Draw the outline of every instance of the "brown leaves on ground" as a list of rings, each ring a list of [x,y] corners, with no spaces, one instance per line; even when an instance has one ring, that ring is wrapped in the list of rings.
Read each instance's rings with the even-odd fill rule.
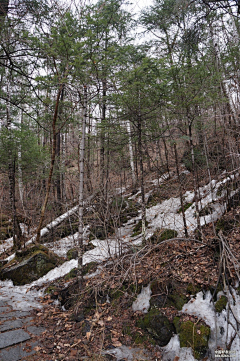
[[[37,355],[33,356],[31,360],[58,360],[71,361],[80,360],[85,357],[90,360],[105,360],[101,354],[102,350],[119,346],[123,344],[131,347],[135,347],[132,335],[137,333],[141,335],[142,331],[136,325],[136,319],[142,315],[138,312],[134,313],[131,306],[136,296],[136,291],[140,292],[142,286],[146,286],[150,282],[157,281],[162,287],[166,291],[169,280],[173,280],[185,287],[189,284],[197,285],[201,289],[208,289],[216,286],[219,280],[219,241],[213,231],[211,224],[204,228],[203,243],[192,240],[170,240],[162,244],[146,246],[145,250],[140,250],[135,253],[130,252],[112,263],[106,262],[102,272],[86,283],[85,293],[81,294],[81,302],[78,306],[78,312],[83,312],[82,305],[86,306],[89,302],[89,296],[94,299],[94,307],[78,322],[72,317],[74,310],[62,312],[47,295],[43,300],[44,310],[36,313],[36,323],[45,326],[46,330],[41,336],[41,344],[37,350]],[[233,227],[228,233],[228,241],[229,247],[239,262],[240,259],[240,231],[238,227]],[[153,360],[161,361],[161,354],[159,349],[151,345],[148,341],[144,341],[144,346],[150,350]],[[171,321],[178,312],[174,307],[166,307],[161,310]],[[97,296],[102,293],[110,293],[112,299],[110,304],[104,298],[100,302]],[[230,277],[234,277],[234,267],[230,271]],[[189,319],[194,316],[181,315]],[[119,292],[118,297],[114,298],[115,292]],[[125,333],[126,328],[131,331]],[[175,361],[179,360],[176,355]]]

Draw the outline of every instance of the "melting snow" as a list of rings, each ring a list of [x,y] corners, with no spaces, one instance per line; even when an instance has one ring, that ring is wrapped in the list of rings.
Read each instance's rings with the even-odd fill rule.
[[[192,349],[190,348],[185,347],[181,348],[179,339],[178,335],[174,335],[171,339],[167,346],[163,347],[163,350],[162,361],[172,361],[176,360],[181,361],[195,361],[195,359],[192,353]]]
[[[116,361],[121,361],[119,360],[125,359],[129,361],[136,360],[148,360],[148,352],[139,348],[135,348],[129,347],[123,345],[121,346],[116,348],[108,351],[103,352],[103,354],[107,354],[112,355],[116,358]]]
[[[150,285],[150,283],[147,287],[143,287],[141,292],[138,296],[136,300],[133,302],[132,307],[132,308],[134,312],[139,311],[143,311],[141,312],[147,313],[150,307],[151,290]]]
[[[212,357],[214,357],[214,353],[218,346],[226,350],[226,345],[229,343],[235,332],[234,328],[228,323],[228,321],[234,326],[237,331],[238,327],[236,321],[231,312],[229,312],[229,306],[233,310],[235,317],[240,321],[240,297],[233,288],[232,291],[234,299],[229,292],[228,297],[229,301],[230,299],[229,305],[226,310],[224,310],[219,314],[215,312],[213,304],[211,301],[212,296],[209,290],[205,295],[201,292],[196,295],[196,299],[192,298],[187,304],[183,306],[182,312],[197,316],[201,318],[210,326],[211,330],[211,336],[209,342],[209,347],[211,351]],[[231,351],[235,351],[238,355],[240,351],[240,340],[238,336],[236,336],[232,343],[231,347]]]

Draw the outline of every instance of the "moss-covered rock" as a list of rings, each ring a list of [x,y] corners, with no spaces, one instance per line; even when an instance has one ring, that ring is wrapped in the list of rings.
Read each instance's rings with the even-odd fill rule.
[[[89,262],[89,263],[84,265],[83,268],[83,275],[85,275],[89,273],[95,272],[99,263],[95,262]]]
[[[150,336],[154,338],[159,346],[163,346],[167,345],[171,338],[174,332],[174,325],[169,321],[167,317],[163,315],[156,309],[151,309],[142,319],[138,320],[137,325],[150,334]]]
[[[65,281],[66,280],[69,280],[78,276],[77,275],[78,272],[77,268],[73,268],[68,274],[64,276]]]
[[[187,289],[186,289],[188,294],[192,295],[196,295],[197,293],[201,291],[201,286],[197,284],[194,284],[190,283],[187,285]]]
[[[17,265],[11,266],[7,265],[3,267],[0,274],[0,278],[3,280],[7,279],[11,279],[14,285],[22,285],[30,283],[38,279],[43,276],[58,265],[62,263],[62,260],[56,255],[43,246],[35,246],[30,249],[25,250],[21,252],[17,252],[16,256],[16,260],[21,261]]]
[[[228,298],[226,296],[222,295],[215,304],[215,308],[216,312],[221,313],[223,309],[226,309],[227,301],[228,303]]]
[[[172,238],[176,238],[178,234],[177,231],[170,229],[161,229],[157,228],[153,235],[151,236],[149,240],[154,244],[160,243],[164,241]]]
[[[199,323],[195,323],[190,320],[183,322],[178,318],[174,318],[174,324],[178,333],[179,333],[180,347],[191,347],[193,351],[194,357],[200,360],[205,356],[208,348],[208,342],[210,335],[210,327],[203,322]]]
[[[75,248],[71,248],[73,249],[68,250],[67,254],[67,258],[68,260],[77,259],[78,257],[78,250]]]

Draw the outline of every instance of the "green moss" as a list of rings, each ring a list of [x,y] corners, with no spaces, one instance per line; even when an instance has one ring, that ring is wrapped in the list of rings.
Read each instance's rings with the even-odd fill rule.
[[[78,257],[78,252],[77,248],[73,248],[69,250],[68,250],[67,254],[67,258],[68,260],[77,259]]]
[[[189,301],[188,300],[186,296],[182,294],[171,294],[173,295],[169,295],[168,300],[167,298],[166,306],[170,306],[175,307],[177,310],[181,310],[184,305],[185,304]]]
[[[175,316],[173,320],[173,323],[175,327],[177,333],[181,332],[180,331],[180,316]]]
[[[196,295],[197,293],[201,291],[201,286],[190,283],[189,285],[188,283],[187,289],[187,293],[192,295]]]
[[[58,265],[62,263],[62,260],[56,255],[45,247],[41,246],[35,246],[30,249],[24,250],[21,252],[17,252],[16,259],[21,261],[16,265],[9,267],[9,264],[2,268],[0,275],[1,279],[11,279],[14,285],[23,285],[29,283],[38,279],[47,273]]]
[[[221,313],[223,309],[226,309],[226,307],[228,300],[226,296],[222,295],[222,297],[221,295],[219,299],[215,304],[215,308],[216,312]]]
[[[160,243],[164,241],[169,239],[176,238],[178,234],[177,231],[170,229],[159,229],[159,227],[149,239],[151,243],[155,244]]]
[[[50,294],[54,293],[57,289],[56,286],[52,285],[51,285],[47,287],[44,292],[46,294]]]
[[[174,327],[172,323],[168,320],[166,316],[162,315],[160,311],[156,309],[151,309],[145,316],[137,321],[137,326],[141,328],[151,336],[156,342],[159,346],[165,346],[170,340],[174,331]]]
[[[142,220],[140,220],[133,229],[133,233],[132,233],[131,237],[134,237],[142,233]],[[147,220],[145,226],[147,227],[149,223]]]
[[[149,335],[140,333],[138,332],[137,332],[133,335],[132,336],[133,340],[136,345],[140,345],[146,342],[150,342],[151,344],[155,346],[156,345],[156,341]]]
[[[185,203],[183,207],[184,208],[184,212],[189,208],[190,208],[193,203],[194,202],[189,202],[191,203]],[[177,212],[178,214],[182,213],[182,208],[181,206]]]
[[[210,329],[211,328],[206,325],[200,324],[195,324],[191,321],[181,322],[180,326],[180,328],[178,324],[179,333],[180,347],[190,347],[193,349],[194,357],[198,359],[200,359],[204,357],[207,351],[208,347],[208,342],[210,335]],[[174,322],[177,323],[177,321]]]
[[[98,265],[98,263],[96,262],[91,262],[89,263],[84,265],[83,268],[82,273],[83,271],[83,275],[86,275],[87,274],[95,271]]]
[[[64,276],[65,281],[66,280],[69,280],[74,278],[77,277],[77,268],[73,268],[68,274]]]
[[[44,246],[39,244],[40,245],[35,245],[35,246],[20,250],[17,250],[15,255],[15,259],[20,262],[23,260],[26,260],[40,252],[41,252],[47,255],[52,254],[53,254],[48,248]]]

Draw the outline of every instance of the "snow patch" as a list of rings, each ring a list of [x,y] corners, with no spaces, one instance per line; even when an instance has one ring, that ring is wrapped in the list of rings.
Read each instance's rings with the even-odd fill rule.
[[[180,358],[177,358],[178,361],[195,361],[191,348],[184,347],[180,348],[180,343],[178,335],[174,335],[169,342],[168,345],[162,348],[163,351],[162,356],[162,361],[172,361],[176,360],[175,356]]]
[[[132,307],[132,308],[134,312],[138,311],[142,311],[143,313],[147,313],[150,307],[151,290],[150,284],[146,287],[142,287],[142,291],[141,292],[138,296],[136,300],[133,302]]]
[[[116,359],[116,361],[119,361],[123,359],[130,361],[137,360],[148,360],[148,352],[145,350],[138,348],[126,347],[128,346],[123,345],[121,346],[113,349],[113,350],[105,351],[102,353],[106,355],[106,354],[114,356]]]

